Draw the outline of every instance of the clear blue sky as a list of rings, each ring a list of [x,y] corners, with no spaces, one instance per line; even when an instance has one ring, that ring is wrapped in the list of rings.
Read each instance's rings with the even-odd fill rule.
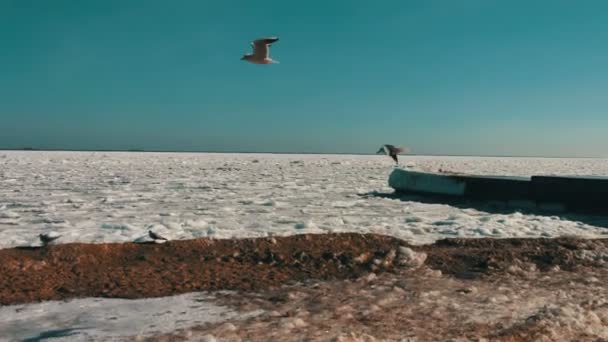
[[[374,153],[383,142],[409,146],[415,154],[586,156],[608,156],[608,0],[529,0],[444,0],[393,0],[223,1],[36,0],[0,0],[0,147],[20,147],[84,149],[131,149]],[[265,66],[249,64],[240,60],[251,40],[267,34],[281,37],[270,53],[282,64]]]

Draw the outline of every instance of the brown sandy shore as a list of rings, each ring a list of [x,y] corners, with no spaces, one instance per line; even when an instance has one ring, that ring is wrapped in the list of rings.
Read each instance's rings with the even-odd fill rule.
[[[243,313],[261,310],[259,315],[245,319],[201,326],[167,335],[144,338],[155,341],[217,340],[222,341],[376,341],[443,341],[447,340],[478,341],[608,341],[608,240],[587,240],[572,238],[546,239],[443,239],[431,245],[413,246],[393,237],[344,233],[267,238],[226,240],[204,239],[173,241],[163,244],[68,244],[36,248],[14,248],[0,250],[0,305],[82,297],[109,297],[136,298],[166,296],[195,291],[234,290],[230,292],[216,292],[216,302]]]

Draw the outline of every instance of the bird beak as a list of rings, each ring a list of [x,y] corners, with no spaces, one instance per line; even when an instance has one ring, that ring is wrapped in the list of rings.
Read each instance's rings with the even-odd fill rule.
[[[241,60],[245,60],[245,58],[247,57],[243,56],[239,59]]]

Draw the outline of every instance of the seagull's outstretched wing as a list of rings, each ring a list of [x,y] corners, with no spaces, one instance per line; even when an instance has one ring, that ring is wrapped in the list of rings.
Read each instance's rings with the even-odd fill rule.
[[[394,147],[393,150],[396,154],[402,153],[407,151],[408,150],[404,147]]]
[[[266,38],[261,38],[254,40],[251,44],[253,48],[253,55],[257,58],[262,59],[267,58],[269,57],[270,49],[270,45],[275,42],[279,40],[277,37],[268,37]]]
[[[383,153],[389,156],[390,156],[409,151],[409,149],[405,147],[397,147],[393,145],[389,144],[385,144],[379,149],[377,153]]]
[[[389,154],[397,154],[405,152],[407,152],[410,150],[406,147],[398,147],[391,145],[386,145],[388,150],[389,150]]]

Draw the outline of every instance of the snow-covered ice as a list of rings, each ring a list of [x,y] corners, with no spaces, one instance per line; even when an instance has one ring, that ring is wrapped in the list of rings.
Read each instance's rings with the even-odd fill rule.
[[[0,151],[0,248],[39,244],[39,234],[54,231],[62,236],[54,243],[146,241],[149,228],[170,239],[251,237],[330,232],[386,233],[418,245],[447,237],[548,237],[566,235],[589,237],[605,236],[608,223],[602,218],[595,220],[533,215],[517,212],[498,214],[477,209],[399,200],[386,196],[373,196],[392,192],[387,183],[394,162],[383,156],[169,153]],[[167,331],[221,318],[221,309],[192,294],[167,298],[139,300],[89,299],[0,307],[0,336],[34,337],[46,331],[92,327],[84,330],[66,330],[62,333],[78,332],[72,338],[85,337],[135,336],[143,332]],[[608,159],[560,159],[402,156],[400,164],[413,170],[465,172],[479,174],[527,175],[538,174],[608,175]]]
[[[146,235],[148,229],[154,229],[171,239],[183,239],[209,236],[222,238],[351,231],[380,233],[395,236],[416,243],[427,243],[443,237],[539,237],[565,235],[596,236],[604,232],[605,221],[595,225],[586,220],[568,220],[554,216],[542,216],[514,213],[501,215],[473,209],[463,209],[447,205],[409,202],[378,196],[363,196],[372,193],[391,193],[387,180],[393,166],[391,160],[382,156],[171,153],[98,152],[41,152],[3,151],[0,160],[0,248],[34,244],[40,233],[55,231],[63,236],[56,243],[76,242],[110,242],[133,241]],[[441,170],[482,174],[525,175],[543,174],[607,175],[608,159],[559,159],[402,156],[402,166],[423,171]]]
[[[108,340],[119,337],[132,336],[147,336],[169,332],[196,324],[212,323],[230,319],[243,318],[260,313],[252,312],[247,315],[238,315],[233,311],[210,303],[208,294],[192,293],[170,297],[130,300],[123,299],[91,298],[64,301],[50,301],[36,304],[5,306],[0,306],[0,341],[43,340],[47,338],[56,341],[68,340],[73,341]]]

